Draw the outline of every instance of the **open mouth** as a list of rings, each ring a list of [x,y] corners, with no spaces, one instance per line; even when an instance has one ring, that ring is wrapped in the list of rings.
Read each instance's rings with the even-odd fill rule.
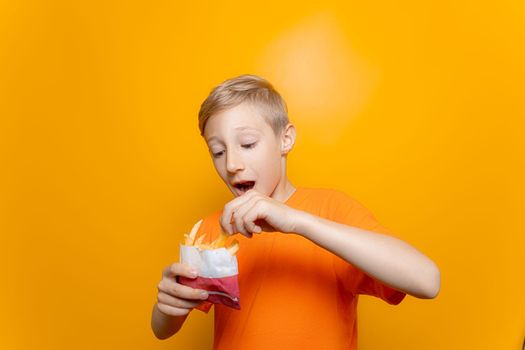
[[[233,186],[238,190],[239,194],[242,194],[253,188],[255,184],[255,181],[246,181],[238,183],[237,183]]]

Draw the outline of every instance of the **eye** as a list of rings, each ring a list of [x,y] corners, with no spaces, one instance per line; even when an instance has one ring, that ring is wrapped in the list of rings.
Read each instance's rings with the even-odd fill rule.
[[[254,143],[246,144],[242,145],[243,148],[249,149],[254,147],[256,143],[257,142],[252,142]]]
[[[225,152],[223,151],[219,151],[221,152],[212,153],[212,154],[214,158],[218,158]]]

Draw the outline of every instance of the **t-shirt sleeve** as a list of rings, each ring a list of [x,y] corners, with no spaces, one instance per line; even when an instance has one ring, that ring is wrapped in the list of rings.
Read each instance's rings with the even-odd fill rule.
[[[391,287],[368,275],[351,264],[336,256],[335,257],[335,266],[336,274],[346,290],[355,295],[360,294],[375,296],[380,298],[390,304],[395,305],[399,304],[404,298],[406,294]],[[331,205],[333,214],[332,220],[347,225],[364,229],[370,231],[391,235],[390,231],[379,223],[371,212],[359,202],[351,198],[342,192],[336,191],[333,196]]]

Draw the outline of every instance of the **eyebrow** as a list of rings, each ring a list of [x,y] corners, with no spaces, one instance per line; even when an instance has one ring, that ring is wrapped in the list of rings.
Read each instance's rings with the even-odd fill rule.
[[[220,142],[219,138],[217,136],[213,136],[206,140],[206,143],[208,143],[213,140],[216,140]]]
[[[257,129],[252,127],[246,126],[240,126],[242,127],[237,127],[233,129],[236,130],[251,130],[255,131],[259,133],[260,131]],[[217,139],[216,140],[220,141],[217,136],[211,136],[211,137],[207,139],[208,144],[211,140]]]
[[[240,130],[251,129],[257,131],[259,130],[257,129],[252,127],[246,126],[243,126],[234,128],[236,130]]]

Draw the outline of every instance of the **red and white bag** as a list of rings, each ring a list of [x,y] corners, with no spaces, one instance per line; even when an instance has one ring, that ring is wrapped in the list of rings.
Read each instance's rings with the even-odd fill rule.
[[[217,304],[222,304],[236,309],[240,309],[240,295],[238,283],[238,268],[237,259],[235,255],[239,248],[239,243],[235,240],[227,248],[225,243],[230,236],[223,232],[216,240],[208,244],[201,243],[205,235],[201,235],[197,240],[195,236],[202,221],[201,219],[193,228],[190,234],[186,236],[185,244],[180,244],[180,262],[196,268],[199,272],[198,277],[194,279],[178,276],[178,282],[193,288],[206,290],[209,296],[207,301]]]

